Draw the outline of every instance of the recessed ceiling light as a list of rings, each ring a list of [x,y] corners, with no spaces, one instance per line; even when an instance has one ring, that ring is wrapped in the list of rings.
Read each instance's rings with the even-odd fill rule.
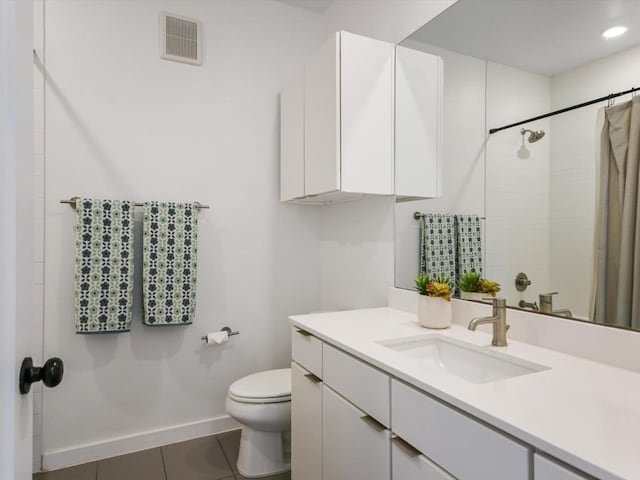
[[[623,34],[627,31],[627,27],[625,26],[620,25],[618,26],[614,26],[603,31],[602,33],[602,37],[606,39],[614,38],[619,36]]]

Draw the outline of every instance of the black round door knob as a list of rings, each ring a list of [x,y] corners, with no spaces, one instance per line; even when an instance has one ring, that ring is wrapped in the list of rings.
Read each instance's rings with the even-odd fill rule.
[[[57,357],[53,357],[47,360],[42,367],[34,367],[33,362],[31,357],[26,357],[23,361],[21,366],[19,378],[19,390],[23,394],[30,392],[31,384],[42,380],[45,386],[50,387],[56,387],[62,380],[64,372],[64,365],[62,360]]]

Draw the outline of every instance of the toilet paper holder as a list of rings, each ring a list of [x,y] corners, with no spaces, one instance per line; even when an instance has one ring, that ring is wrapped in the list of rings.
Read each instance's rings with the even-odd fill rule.
[[[225,326],[219,331],[226,331],[229,337],[230,336],[239,335],[240,332],[236,331],[232,331],[230,327]],[[207,341],[207,335],[205,335],[201,337],[202,342],[203,341]]]

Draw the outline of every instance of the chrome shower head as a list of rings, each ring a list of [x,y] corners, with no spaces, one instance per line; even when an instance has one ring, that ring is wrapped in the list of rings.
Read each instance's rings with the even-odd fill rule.
[[[528,141],[530,143],[534,143],[538,141],[542,138],[544,137],[545,133],[543,130],[538,130],[534,131],[527,129],[522,128],[520,132],[524,140],[524,137],[525,133],[529,132]]]

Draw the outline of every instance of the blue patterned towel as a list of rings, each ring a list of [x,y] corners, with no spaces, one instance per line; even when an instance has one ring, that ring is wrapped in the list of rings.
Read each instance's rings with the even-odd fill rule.
[[[445,277],[450,281],[451,285],[456,285],[456,254],[454,216],[446,214],[424,214],[421,221],[420,244],[420,274],[427,274],[431,277]]]
[[[482,233],[481,218],[476,215],[456,215],[455,218],[457,261],[457,275],[460,276],[471,271],[478,272],[482,277],[483,269],[482,242]]]
[[[146,202],[144,206],[143,235],[143,279],[144,323],[152,326],[189,324],[193,322],[196,304],[197,232],[197,204]]]
[[[130,331],[133,297],[133,215],[134,203],[129,201],[82,199],[77,199],[76,204],[77,221],[76,226],[76,256],[75,291],[76,333],[104,333]]]

